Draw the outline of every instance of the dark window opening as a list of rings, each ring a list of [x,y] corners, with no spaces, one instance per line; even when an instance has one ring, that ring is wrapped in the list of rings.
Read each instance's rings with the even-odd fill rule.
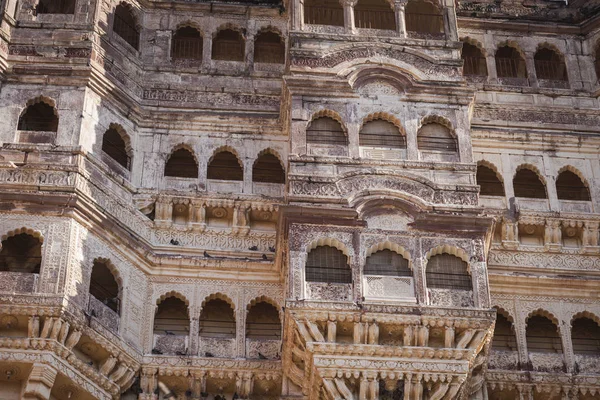
[[[549,49],[544,48],[537,51],[534,57],[534,62],[536,71],[536,75],[538,79],[562,81],[568,81],[566,66],[564,61],[561,56],[554,51]]]
[[[38,102],[29,106],[20,118],[18,124],[18,130],[23,131],[53,132],[57,132],[59,120],[53,107],[43,102]]]
[[[396,30],[396,23],[395,14],[390,5],[386,0],[360,0],[354,7],[355,25],[359,28],[377,29],[386,30]]]
[[[533,316],[527,320],[526,336],[527,342],[527,348],[529,352],[554,353],[562,353],[562,345],[556,325],[548,318],[541,316]]]
[[[171,54],[172,59],[202,60],[203,54],[203,39],[200,33],[197,29],[190,27],[182,27],[177,30],[173,36]]]
[[[463,75],[468,76],[487,76],[488,74],[486,60],[481,49],[474,45],[464,42],[463,47],[461,55],[463,62]]]
[[[102,151],[126,169],[130,170],[130,158],[127,152],[125,142],[122,137],[116,129],[112,128],[106,131],[103,137],[102,147]]]
[[[246,337],[250,339],[269,340],[281,340],[281,329],[282,329],[278,311],[274,306],[266,302],[259,302],[250,308],[246,321]]]
[[[495,57],[497,72],[497,76],[501,78],[527,78],[527,73],[525,61],[517,49],[509,46],[504,46],[497,50]]]
[[[166,335],[187,336],[189,333],[190,319],[189,321],[188,306],[181,299],[174,297],[168,297],[158,305],[154,321],[154,334],[161,335]]]
[[[458,149],[457,141],[450,130],[446,127],[437,123],[427,123],[420,128],[417,135],[417,145],[419,150],[423,151],[436,151],[448,153],[456,153]]]
[[[285,183],[285,172],[279,160],[274,154],[266,153],[259,157],[254,164],[252,177],[254,182],[271,183],[276,183],[281,184]]]
[[[572,337],[573,352],[577,354],[600,356],[600,326],[594,321],[588,318],[579,318],[573,321],[571,339]]]
[[[547,195],[545,186],[535,172],[529,169],[523,168],[518,171],[513,179],[514,192],[516,197],[543,199],[547,199]]]
[[[243,179],[243,169],[239,162],[238,158],[232,153],[228,151],[222,151],[215,154],[208,166],[207,177],[209,179],[221,180],[242,181]]]
[[[280,36],[276,33],[267,31],[268,32],[262,32],[258,34],[255,41],[254,56],[254,62],[261,63],[270,63],[283,64],[285,61],[285,45]]]
[[[418,0],[414,1],[409,1],[405,8],[406,28],[408,32],[412,32],[438,35],[444,33],[444,22],[443,17],[439,9],[433,4],[429,2]]]
[[[114,276],[111,271],[105,263],[98,261],[94,261],[92,270],[90,286],[90,294],[114,311],[118,313],[120,312],[119,286]]]
[[[310,251],[308,255],[306,265],[306,282],[337,283],[352,283],[352,273],[346,256],[342,251],[330,246],[320,246]]]
[[[198,165],[191,152],[186,149],[182,148],[173,152],[166,163],[164,175],[170,177],[193,178],[198,178]]]
[[[75,0],[40,0],[35,11],[39,14],[75,14]]]
[[[343,8],[338,0],[304,0],[304,21],[306,24],[323,25],[337,26],[344,27],[344,12]]]
[[[240,32],[229,29],[219,31],[215,38],[213,39],[212,50],[212,60],[235,61],[244,61],[245,57],[245,41]]]
[[[517,350],[516,338],[513,330],[512,323],[502,314],[498,313],[497,316],[494,330],[494,334],[492,342],[492,347],[494,350],[513,351]]]
[[[472,290],[472,280],[469,274],[467,263],[461,259],[453,255],[447,254],[439,254],[441,255],[432,256],[426,266],[426,278],[428,287],[434,289]]]
[[[559,200],[591,201],[589,188],[585,185],[579,176],[570,171],[566,170],[559,174],[556,183],[557,195]]]
[[[32,273],[39,274],[40,272],[42,258],[41,253],[41,243],[39,239],[26,233],[22,233],[8,238],[2,241],[2,248],[0,252],[0,271],[11,272]]]
[[[138,28],[136,19],[128,7],[120,3],[115,9],[114,16],[113,31],[132,47],[136,50],[139,50],[139,39],[140,33]]]
[[[199,335],[202,337],[227,338],[236,338],[236,322],[233,309],[226,301],[219,299],[214,299],[207,302],[204,306],[201,313],[199,321]]]
[[[476,177],[477,183],[480,187],[480,195],[489,196],[505,196],[505,193],[503,184],[498,177],[495,171],[490,168],[480,164],[477,168],[477,173]]]
[[[359,136],[359,145],[363,146],[383,148],[391,148],[406,149],[406,142],[405,137],[395,125],[385,120],[374,120],[365,123],[361,129]]]
[[[329,117],[319,117],[311,122],[308,127],[306,133],[306,137],[307,143],[317,144],[338,145],[348,145],[348,140],[339,122]]]
[[[367,275],[391,276],[402,277],[412,277],[412,271],[410,270],[408,261],[401,255],[393,251],[386,249],[375,252],[367,257],[365,266],[364,267],[364,274]]]

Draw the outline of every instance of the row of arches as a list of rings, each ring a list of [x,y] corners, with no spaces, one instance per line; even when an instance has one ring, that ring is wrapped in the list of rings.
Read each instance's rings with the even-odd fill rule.
[[[307,282],[344,284],[353,283],[352,269],[347,256],[342,249],[331,245],[322,245],[308,251],[305,267],[305,278]],[[472,290],[472,280],[470,275],[468,263],[460,257],[442,251],[440,254],[431,255],[427,262],[425,270],[427,287],[435,289]],[[390,276],[401,277],[413,277],[413,271],[409,261],[401,251],[387,249],[381,249],[367,256],[365,262],[363,270],[364,275]]]
[[[513,185],[515,197],[527,198],[544,199],[548,198],[545,181],[539,172],[535,167],[527,165],[523,165],[518,167],[513,177]],[[581,173],[572,167],[568,166],[560,170],[555,182],[558,200],[587,201],[591,201],[590,190],[584,179],[581,178]],[[504,183],[501,176],[492,164],[480,162],[477,168],[477,183],[480,187],[480,194],[486,196],[505,196],[505,192]]]
[[[533,57],[533,62],[537,79],[555,81],[568,81],[567,69],[564,55],[554,46],[547,43],[540,44]],[[510,42],[497,48],[494,56],[496,68],[496,73],[498,78],[516,78],[527,79],[529,75],[527,70],[526,55],[517,44]],[[465,39],[463,42],[462,56],[463,62],[463,74],[466,76],[488,76],[488,70],[485,53],[481,44],[471,39]]]

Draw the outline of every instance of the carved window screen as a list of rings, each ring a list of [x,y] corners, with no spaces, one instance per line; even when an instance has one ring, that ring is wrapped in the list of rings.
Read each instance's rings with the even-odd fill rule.
[[[285,183],[285,172],[279,160],[275,155],[267,153],[260,156],[256,161],[253,167],[253,172],[252,177],[254,182],[273,183],[281,184]]]
[[[233,309],[231,307],[226,301],[219,299],[214,299],[207,302],[204,306],[200,315],[199,324],[199,335],[203,337],[230,338],[235,338],[236,334],[236,323]]]
[[[600,326],[594,321],[588,318],[578,318],[573,322],[571,335],[574,354],[600,355]]]
[[[200,33],[197,29],[190,27],[183,27],[178,29],[173,36],[171,52],[171,57],[174,59],[202,60],[203,52],[203,39]]]
[[[568,81],[566,65],[561,56],[551,49],[544,48],[537,51],[534,57],[534,61],[537,79],[540,79],[562,81]]]
[[[424,124],[419,130],[417,137],[417,145],[419,150],[424,151],[436,151],[448,153],[456,153],[458,150],[457,141],[448,128],[440,124],[434,123]]]
[[[192,178],[198,178],[198,166],[192,154],[189,150],[181,148],[171,154],[165,166],[165,176],[171,177]]]
[[[348,145],[348,140],[339,122],[329,117],[321,117],[312,121],[309,125],[306,132],[306,137],[307,143],[333,145]]]
[[[74,14],[75,10],[75,0],[40,0],[35,11],[39,14]]]
[[[364,123],[359,135],[359,145],[361,146],[406,149],[406,141],[404,136],[395,125],[387,121],[381,120],[375,120]]]
[[[396,31],[396,23],[395,14],[389,3],[385,0],[359,0],[357,4],[354,7],[355,25],[359,28],[389,30]]]
[[[39,102],[29,106],[20,118],[18,124],[18,130],[25,131],[52,132],[57,132],[58,126],[58,118],[53,107],[43,102]]]
[[[529,198],[546,199],[547,197],[545,185],[541,181],[535,172],[524,167],[517,172],[513,179],[514,192],[516,197]]]
[[[591,201],[590,194],[588,187],[582,182],[581,178],[574,173],[567,170],[560,173],[556,181],[557,196],[559,200]]]
[[[339,250],[333,247],[327,246],[320,246],[310,251],[307,258],[306,267],[306,282],[337,283],[352,283],[352,273],[346,256]]]
[[[261,63],[272,63],[283,64],[285,61],[285,45],[281,38],[277,33],[271,32],[262,32],[257,35],[254,46],[254,62]]]
[[[2,241],[2,248],[0,252],[0,271],[28,273],[33,273],[38,274],[40,270],[42,258],[41,253],[41,243],[39,239],[27,234],[23,233],[8,238]]]
[[[552,321],[545,317],[541,316],[533,316],[527,320],[526,334],[527,344],[527,348],[529,352],[554,353],[562,353],[562,344],[558,333],[557,326]]]
[[[402,277],[412,277],[412,272],[409,267],[408,262],[404,257],[397,253],[387,249],[381,250],[367,257],[364,269],[364,274],[367,275],[395,276]]]
[[[251,339],[274,340],[281,340],[281,329],[282,329],[278,311],[273,305],[265,302],[259,302],[250,308],[246,321],[246,337]]]
[[[113,31],[132,47],[136,50],[139,50],[139,39],[140,33],[135,18],[131,12],[126,6],[119,4],[115,9],[114,18]]]
[[[245,41],[240,32],[230,29],[226,29],[220,31],[213,40],[212,49],[212,60],[235,61],[244,61],[245,57]]]
[[[527,78],[527,73],[525,61],[517,49],[509,46],[504,46],[497,50],[495,57],[497,72],[497,76],[501,78]]]
[[[408,2],[405,8],[406,28],[408,32],[412,32],[438,35],[444,33],[444,22],[443,17],[439,9],[434,5],[429,2],[418,0],[414,0]]]
[[[158,306],[154,321],[154,334],[161,335],[170,335],[187,336],[189,333],[190,320],[189,322],[188,306],[181,300],[174,297],[170,297],[162,301]]]
[[[467,263],[454,255],[446,254],[440,254],[430,258],[426,268],[426,278],[428,287],[434,289],[472,290],[472,279],[468,272]]]
[[[476,177],[477,183],[480,187],[480,195],[491,196],[505,196],[505,193],[503,184],[498,177],[495,171],[483,165],[479,165],[477,168],[477,173]]]
[[[130,169],[130,158],[126,150],[126,146],[124,141],[119,132],[112,128],[107,130],[103,136],[102,151],[126,169]]]
[[[516,339],[512,325],[510,321],[502,314],[498,313],[496,321],[494,330],[494,334],[492,342],[492,348],[496,350],[511,351],[517,351]]]
[[[344,11],[339,1],[335,0],[304,0],[304,20],[305,24],[324,25],[337,26],[344,27]]]
[[[105,263],[94,260],[91,276],[89,293],[115,312],[119,313],[120,304],[119,291],[119,286],[112,273]]]
[[[487,76],[488,74],[486,60],[481,50],[476,46],[469,43],[463,43],[463,47],[461,55],[463,62],[463,75],[468,76]]]
[[[243,170],[236,156],[232,153],[228,151],[221,151],[213,157],[208,166],[207,177],[209,179],[222,180],[243,181]]]

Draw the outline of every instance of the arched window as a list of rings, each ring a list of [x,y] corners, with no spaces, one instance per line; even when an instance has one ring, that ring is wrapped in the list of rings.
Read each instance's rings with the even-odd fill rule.
[[[378,119],[366,122],[362,127],[359,134],[359,145],[362,146],[384,148],[406,149],[406,141],[405,137],[395,125],[387,121]]]
[[[254,44],[254,62],[261,63],[270,63],[283,64],[285,61],[285,43],[279,34],[269,31],[264,31],[257,34]]]
[[[463,76],[487,76],[488,73],[487,68],[486,60],[483,53],[481,49],[476,46],[464,41],[461,55],[463,62]]]
[[[328,246],[319,246],[309,252],[306,263],[305,278],[307,282],[336,283],[352,283],[352,273],[346,255],[341,251],[334,247]]]
[[[129,170],[130,168],[130,157],[127,151],[125,142],[120,133],[114,128],[110,128],[103,134],[102,151],[105,153],[119,164],[125,168]]]
[[[230,29],[225,29],[218,32],[216,36],[213,40],[212,49],[212,60],[235,61],[244,61],[245,57],[245,41],[240,32]]]
[[[437,6],[430,2],[422,0],[412,0],[407,3],[405,8],[406,28],[408,32],[424,34],[440,35],[444,33],[444,23],[442,14],[440,10]]]
[[[279,159],[274,154],[266,153],[260,156],[254,163],[252,176],[253,182],[272,183],[276,183],[281,184],[285,183],[285,172]]]
[[[435,151],[449,153],[457,153],[458,150],[457,141],[450,129],[443,125],[436,123],[427,123],[420,128],[417,135],[417,145],[419,150],[424,151]]]
[[[518,170],[513,179],[514,192],[516,197],[529,198],[546,199],[547,197],[545,185],[542,182],[537,174],[531,170],[526,168],[522,168]]]
[[[595,58],[594,63],[596,74],[597,80],[599,80],[600,82],[600,42],[596,47]]]
[[[21,116],[18,123],[18,130],[23,131],[52,132],[57,132],[59,119],[55,110],[53,107],[41,101],[39,101],[29,106]]]
[[[91,275],[90,288],[89,290],[90,294],[114,311],[118,313],[120,312],[120,293],[119,286],[112,272],[104,262],[96,260],[94,261]]]
[[[169,297],[159,303],[154,320],[154,335],[164,335],[187,336],[189,333],[190,322],[189,317],[188,307],[186,303],[177,297]]]
[[[520,52],[516,49],[510,46],[502,46],[497,51],[495,57],[497,72],[497,76],[501,78],[527,78],[527,71],[525,61]]]
[[[258,302],[249,309],[246,321],[246,337],[250,339],[269,340],[281,340],[281,329],[282,329],[278,311],[272,304],[265,302]]]
[[[480,195],[489,196],[505,196],[504,186],[503,185],[495,171],[488,167],[483,165],[478,165],[477,169],[477,173],[476,177],[477,183],[480,187]]]
[[[588,318],[582,317],[573,321],[571,335],[573,348],[573,352],[576,354],[600,356],[600,327],[596,322]]]
[[[560,173],[556,181],[556,187],[558,199],[562,200],[591,201],[589,189],[584,183],[578,175],[568,170],[566,170]]]
[[[180,148],[171,154],[165,166],[165,170],[164,175],[168,177],[195,178],[198,178],[198,165],[192,153],[188,149]]]
[[[427,287],[434,289],[472,290],[472,280],[468,271],[468,267],[467,263],[458,257],[450,254],[440,254],[431,257],[428,262],[426,268],[426,273]]]
[[[568,80],[565,62],[563,58],[556,51],[546,48],[541,48],[534,54],[534,61],[536,73],[538,79],[562,81],[566,81]]]
[[[396,23],[395,14],[390,5],[386,0],[359,0],[357,4],[354,7],[355,25],[359,28],[390,30],[396,31]]]
[[[391,276],[404,277],[412,277],[412,271],[410,270],[408,261],[401,255],[388,249],[384,249],[376,252],[368,256],[364,267],[364,274],[367,275]]]
[[[40,0],[35,11],[39,14],[74,14],[75,10],[75,0]]]
[[[139,38],[140,34],[139,29],[137,26],[137,22],[129,6],[124,4],[119,4],[115,9],[113,27],[113,32],[122,38],[127,43],[136,50],[139,50]]]
[[[338,0],[304,0],[304,20],[305,24],[324,25],[337,26],[344,27],[344,11],[342,6]]]
[[[172,38],[171,57],[175,60],[181,59],[196,60],[202,60],[203,54],[203,39],[199,31],[192,27],[187,26],[177,29]]]
[[[527,321],[526,334],[528,352],[553,353],[562,353],[562,345],[557,327],[551,320],[546,317],[538,315],[530,317]]]
[[[207,178],[210,179],[220,180],[243,181],[243,170],[237,157],[232,153],[228,151],[220,151],[214,155],[208,165]]]
[[[42,259],[41,254],[41,243],[39,239],[31,235],[25,233],[21,233],[10,237],[2,241],[2,248],[0,252],[0,271],[13,272],[32,273],[39,274]]]
[[[205,304],[200,315],[199,324],[199,335],[202,337],[229,338],[236,338],[236,322],[233,309],[226,301],[219,299],[212,299],[205,303]]]
[[[307,143],[333,145],[348,145],[348,140],[340,123],[332,118],[328,117],[320,117],[313,120],[307,127],[306,136]]]
[[[492,343],[492,347],[494,350],[511,351],[516,351],[517,349],[516,339],[512,324],[504,315],[498,312],[495,325],[494,334]]]

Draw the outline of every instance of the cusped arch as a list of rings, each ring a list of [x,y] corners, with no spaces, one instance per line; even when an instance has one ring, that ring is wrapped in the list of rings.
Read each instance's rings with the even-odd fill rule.
[[[504,184],[504,179],[498,168],[497,168],[495,164],[486,160],[481,160],[477,161],[477,166],[481,166],[486,167],[493,171],[496,175],[500,182]]]
[[[102,257],[98,257],[93,260],[93,264],[96,263],[101,263],[105,265],[111,273],[117,284],[119,289],[119,294],[123,293],[122,292],[123,286],[123,280],[121,276],[120,272],[118,269],[110,259]]]
[[[563,52],[554,44],[553,44],[546,41],[538,44],[536,48],[536,53],[541,50],[545,50],[544,49],[552,51],[564,62],[565,58]]]
[[[343,121],[343,120],[340,114],[330,109],[322,109],[314,113],[313,113],[307,124],[307,129],[312,122],[319,118],[324,118],[322,117],[330,118],[334,120],[339,123],[343,131],[347,136],[347,128]]]
[[[165,293],[157,298],[157,299],[155,303],[157,306],[169,298],[176,298],[180,300],[185,304],[188,309],[188,314],[189,312],[190,303],[186,296],[179,292],[174,290]]]
[[[201,25],[191,20],[187,20],[176,25],[176,26],[173,32],[177,32],[179,29],[186,28],[191,28],[197,30],[200,34],[202,37],[204,33],[202,29]]]
[[[123,126],[117,123],[110,123],[108,128],[107,131],[112,129],[114,130],[119,134],[125,145],[125,150],[128,154],[130,157],[133,150],[133,148],[130,135],[127,132]]]
[[[322,237],[313,241],[307,246],[306,251],[307,255],[312,250],[316,248],[322,246],[327,246],[335,248],[343,253],[348,259],[350,261],[351,257],[351,253],[346,245],[340,241],[334,238],[328,237]]]
[[[495,304],[492,308],[496,309],[497,313],[497,314],[501,314],[503,316],[513,325],[513,330],[514,328],[514,319],[510,312],[508,311],[504,308],[500,306],[496,305]]]
[[[236,24],[229,22],[226,23],[222,24],[212,33],[212,38],[214,39],[220,32],[228,30],[234,31],[239,33],[245,42],[246,38],[244,34],[244,29],[240,26]]]
[[[389,240],[377,243],[373,245],[366,250],[365,257],[366,258],[379,251],[385,250],[389,250],[398,254],[407,260],[409,268],[412,269],[412,264],[410,254],[405,248],[396,243],[391,242]]]
[[[528,313],[527,317],[525,319],[525,325],[527,326],[529,319],[536,316],[544,317],[550,320],[557,328],[560,333],[560,324],[558,318],[555,317],[554,314],[544,309],[540,308],[538,308]]]
[[[228,152],[234,155],[240,167],[243,169],[243,165],[240,160],[241,160],[239,153],[236,149],[231,146],[227,145],[223,145],[223,146],[218,147],[213,151],[211,156],[208,161],[209,166],[210,164],[218,154],[224,152]]]
[[[212,300],[221,300],[225,302],[230,306],[234,313],[235,313],[236,309],[235,303],[230,297],[226,295],[221,292],[216,292],[205,297],[201,304],[201,309],[205,308],[206,304]]]
[[[1,242],[2,242],[11,237],[16,236],[20,234],[27,234],[38,239],[40,242],[40,244],[43,244],[44,239],[43,235],[40,231],[29,228],[23,227],[13,230],[9,231],[5,234],[0,237],[0,248],[2,247]]]
[[[435,123],[443,126],[447,128],[455,139],[456,137],[456,133],[454,127],[452,123],[448,118],[435,114],[431,115],[428,115],[422,118],[419,124],[418,128],[420,129],[425,125]]]
[[[520,165],[515,169],[515,173],[513,175],[513,180],[519,171],[524,170],[522,169],[527,169],[535,173],[540,181],[544,186],[547,186],[547,182],[545,178],[541,173],[539,169],[534,165],[529,163],[524,163]]]
[[[460,37],[460,41],[471,45],[478,48],[481,52],[485,58],[488,54],[487,50],[480,41],[476,39],[469,36],[465,36],[461,38]]]
[[[284,163],[283,159],[277,151],[272,148],[266,148],[261,151],[256,155],[254,165],[256,162],[261,156],[269,154],[275,156],[273,157],[277,158],[282,168],[285,170]]]
[[[586,318],[591,320],[593,321],[600,326],[600,317],[599,317],[595,314],[586,310],[587,311],[581,311],[573,315],[570,321],[570,327],[572,327],[575,320],[582,318]]]
[[[246,309],[246,313],[250,312],[251,309],[257,304],[263,302],[268,304],[274,307],[278,312],[279,317],[281,322],[283,319],[283,310],[280,304],[271,297],[263,295],[264,296],[259,296],[253,299],[247,304]]]
[[[496,54],[499,49],[506,47],[510,47],[516,50],[524,61],[526,58],[525,52],[523,51],[521,46],[517,41],[511,40],[509,40],[511,39],[500,42],[496,47]]]
[[[566,171],[572,172],[573,174],[577,175],[583,184],[586,188],[590,189],[590,185],[588,181],[580,170],[575,167],[571,165],[565,165],[558,170],[556,175],[557,177],[562,173]]]
[[[392,124],[397,127],[399,131],[402,135],[406,135],[405,130],[401,122],[398,118],[393,115],[386,112],[381,111],[379,112],[375,112],[368,115],[364,118],[361,125],[361,130],[365,124],[372,121],[381,120],[386,121]]]
[[[466,263],[468,268],[470,269],[469,257],[466,251],[459,247],[445,244],[447,245],[439,245],[430,249],[425,255],[424,257],[426,261],[429,261],[431,257],[438,255],[445,254],[449,254],[455,256],[459,258]]]
[[[27,101],[24,109],[22,110],[21,115],[21,117],[26,110],[26,109],[31,106],[36,104],[41,103],[45,104],[53,108],[54,112],[55,112],[55,116],[59,117],[58,116],[56,105],[56,101],[52,98],[44,95],[40,95]]]

